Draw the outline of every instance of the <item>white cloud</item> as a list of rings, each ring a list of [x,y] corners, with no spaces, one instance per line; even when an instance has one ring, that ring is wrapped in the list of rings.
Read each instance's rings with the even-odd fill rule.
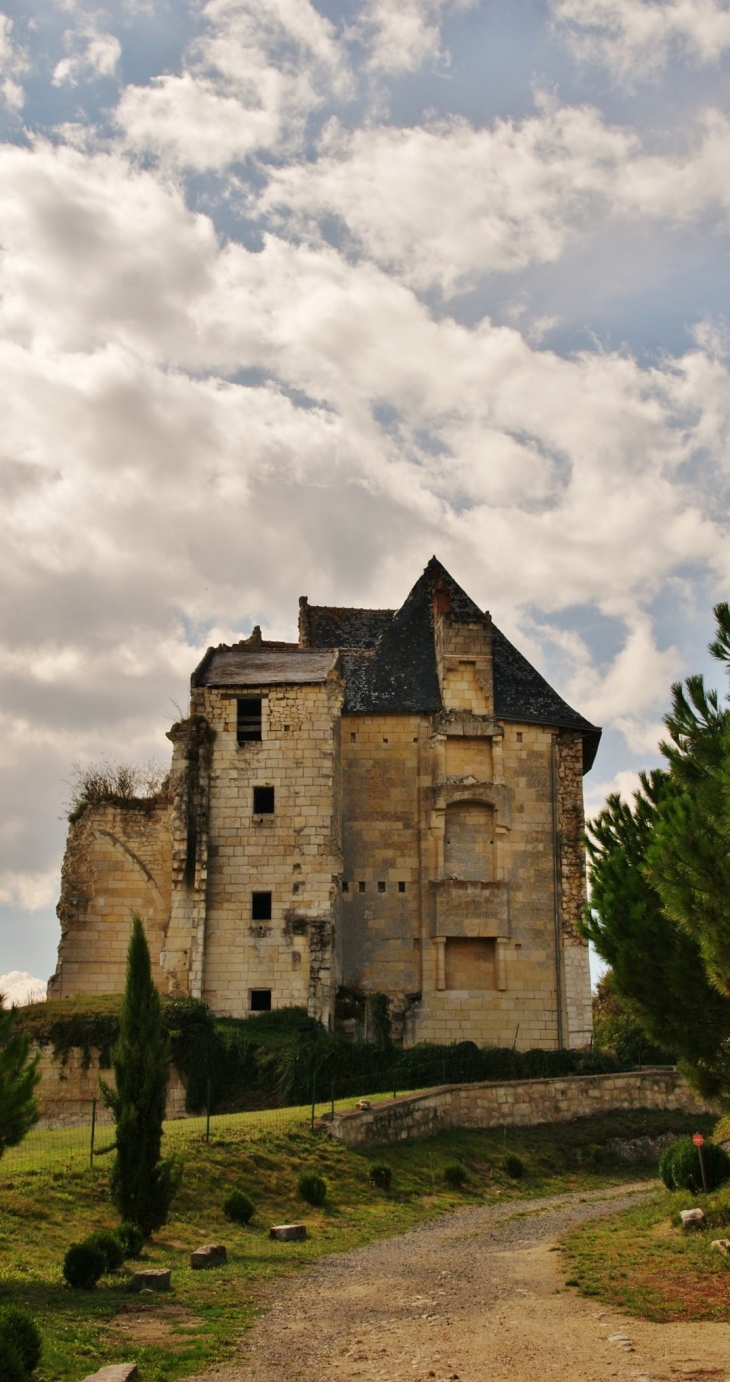
[[[57,86],[65,85],[76,86],[79,81],[114,76],[122,50],[118,38],[111,33],[98,31],[94,24],[90,27],[68,30],[64,36],[69,55],[56,64],[53,74],[53,84]]]
[[[57,871],[53,869],[39,873],[20,873],[7,870],[0,871],[0,905],[13,905],[32,911],[51,905],[55,902],[57,895]]]
[[[258,149],[269,149],[298,138],[306,116],[328,96],[348,94],[352,78],[332,25],[306,0],[211,0],[202,11],[207,25],[204,35],[187,55],[185,70],[179,75],[160,76],[146,86],[128,86],[123,93],[115,116],[131,147],[195,169],[221,169]]]
[[[471,8],[477,0],[401,0],[397,5],[388,0],[367,0],[362,12],[357,29],[369,47],[368,66],[373,70],[391,74],[398,74],[415,71],[425,63],[444,56],[441,45],[441,26],[444,16],[450,12]]]
[[[698,64],[715,64],[730,47],[730,12],[725,0],[550,0],[550,7],[556,23],[572,49],[579,58],[605,64],[620,81],[632,78],[654,76],[666,67],[672,57],[679,56]]]
[[[35,978],[25,971],[12,970],[5,974],[0,976],[0,994],[3,1000],[3,1006],[7,1008],[15,1006],[24,1006],[30,1003],[42,1001],[46,998],[47,984],[45,980]]]
[[[13,112],[18,112],[22,109],[25,98],[23,87],[19,79],[28,69],[28,61],[23,49],[14,41],[12,20],[6,15],[0,14],[0,93],[7,107]]]

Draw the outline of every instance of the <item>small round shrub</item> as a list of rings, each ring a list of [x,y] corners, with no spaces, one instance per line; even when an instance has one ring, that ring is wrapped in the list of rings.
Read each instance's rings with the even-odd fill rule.
[[[116,1229],[116,1236],[121,1244],[125,1259],[134,1259],[139,1257],[145,1240],[142,1231],[134,1223],[124,1222]]]
[[[589,1163],[595,1166],[600,1166],[604,1159],[604,1149],[601,1144],[591,1143],[586,1146],[586,1158]]]
[[[14,1305],[8,1305],[0,1309],[0,1339],[9,1342],[16,1350],[19,1355],[26,1375],[30,1376],[40,1361],[42,1350],[42,1342],[40,1332],[30,1312],[22,1307]],[[0,1375],[5,1375],[0,1368]]]
[[[520,1179],[524,1175],[525,1169],[524,1161],[515,1153],[509,1153],[505,1158],[503,1165],[507,1175],[514,1179]]]
[[[112,1272],[121,1267],[124,1261],[124,1251],[121,1241],[117,1235],[107,1230],[97,1230],[85,1240],[86,1245],[91,1245],[99,1249],[105,1260],[105,1272]]]
[[[0,1376],[4,1382],[26,1382],[27,1374],[20,1352],[10,1338],[0,1334]]]
[[[312,1172],[308,1172],[301,1175],[298,1182],[299,1194],[310,1204],[314,1206],[320,1206],[324,1203],[327,1193],[326,1183],[322,1177]]]
[[[255,1212],[255,1206],[248,1196],[241,1189],[233,1189],[226,1197],[223,1202],[223,1210],[226,1216],[235,1223],[248,1224]]]
[[[455,1188],[459,1188],[464,1184],[467,1178],[467,1174],[465,1168],[459,1163],[455,1161],[450,1161],[445,1164],[443,1171],[444,1178],[449,1186]]]
[[[659,1173],[666,1187],[671,1190],[685,1189],[695,1194],[701,1193],[704,1189],[699,1154],[690,1137],[685,1137],[669,1145],[662,1154],[659,1164]],[[730,1179],[730,1158],[723,1148],[713,1143],[705,1143],[702,1150],[708,1189],[712,1191]]]
[[[105,1271],[106,1260],[102,1250],[87,1242],[70,1245],[64,1260],[63,1274],[69,1285],[76,1289],[92,1289]]]
[[[369,1173],[369,1177],[373,1184],[386,1192],[390,1189],[392,1181],[392,1169],[386,1162],[375,1162],[370,1166]]]

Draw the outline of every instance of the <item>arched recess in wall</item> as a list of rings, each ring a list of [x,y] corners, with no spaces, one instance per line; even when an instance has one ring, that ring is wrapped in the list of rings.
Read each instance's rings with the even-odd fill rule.
[[[444,876],[462,879],[489,881],[494,879],[494,839],[495,815],[493,806],[477,801],[459,801],[448,804],[445,811]]]

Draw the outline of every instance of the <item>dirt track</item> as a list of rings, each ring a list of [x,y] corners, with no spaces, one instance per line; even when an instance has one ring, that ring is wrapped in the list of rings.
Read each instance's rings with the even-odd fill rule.
[[[326,1259],[300,1277],[279,1282],[269,1309],[243,1341],[238,1363],[205,1374],[209,1382],[415,1382],[541,1382],[544,1377],[579,1382],[646,1382],[650,1379],[711,1379],[730,1382],[730,1324],[656,1325],[633,1320],[565,1289],[561,1254],[551,1250],[556,1237],[570,1226],[637,1201],[623,1189],[466,1209],[398,1237]]]

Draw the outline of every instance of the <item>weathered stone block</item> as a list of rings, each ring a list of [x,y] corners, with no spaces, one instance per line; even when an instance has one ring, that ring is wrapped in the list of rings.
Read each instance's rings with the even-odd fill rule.
[[[216,1244],[207,1244],[193,1251],[190,1256],[190,1266],[194,1269],[206,1269],[227,1263],[227,1250],[224,1245]]]
[[[289,1224],[285,1225],[272,1226],[269,1231],[269,1238],[280,1241],[300,1241],[306,1239],[307,1235],[306,1226],[302,1224]]]
[[[104,1366],[96,1372],[86,1377],[82,1382],[135,1382],[139,1375],[136,1363],[131,1362]]]
[[[697,1206],[692,1209],[681,1211],[680,1216],[682,1227],[687,1230],[697,1229],[704,1227],[705,1221],[705,1214],[703,1210]]]
[[[154,1291],[168,1291],[171,1286],[171,1269],[146,1269],[135,1272],[130,1283],[130,1290],[137,1292],[147,1289]]]

